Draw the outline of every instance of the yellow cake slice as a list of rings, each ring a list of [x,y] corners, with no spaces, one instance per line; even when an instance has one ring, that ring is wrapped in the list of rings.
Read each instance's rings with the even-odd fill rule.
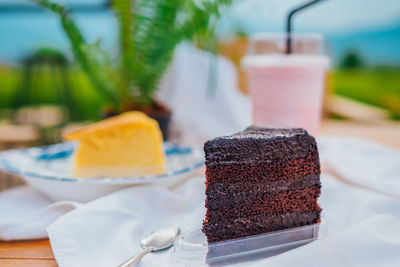
[[[161,174],[165,172],[165,159],[162,145],[163,143],[162,135],[157,122],[141,112],[137,111],[131,111],[99,122],[70,133],[65,136],[65,141],[70,141],[74,140],[79,142],[75,156],[74,177],[90,178],[97,177],[131,177],[155,174]]]

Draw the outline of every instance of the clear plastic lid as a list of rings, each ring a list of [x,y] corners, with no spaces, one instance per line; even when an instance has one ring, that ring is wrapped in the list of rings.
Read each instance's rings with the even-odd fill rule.
[[[324,68],[328,68],[330,63],[329,58],[325,56],[319,55],[294,54],[287,55],[274,54],[269,55],[248,55],[243,58],[242,63],[242,67],[246,69],[246,68],[257,67],[305,67],[316,66]]]
[[[206,237],[200,228],[194,229],[184,233],[177,237],[174,243],[174,249],[172,255],[172,261],[176,264],[180,264],[187,266],[210,264],[225,264],[243,262],[250,260],[255,260],[270,257],[298,247],[304,245],[320,238],[326,233],[326,225],[324,221],[321,223],[305,226],[258,235],[218,242],[208,244]]]
[[[254,34],[249,37],[249,44],[247,54],[249,55],[272,54],[285,54],[287,37],[287,33],[258,33]],[[327,50],[326,43],[322,35],[318,33],[291,33],[292,45],[292,50],[293,54],[323,55],[326,54]]]
[[[330,58],[328,54],[327,44],[324,40],[321,34],[315,33],[291,34],[293,51],[290,55],[285,54],[287,37],[287,33],[259,33],[250,36],[249,41],[248,50],[241,63],[243,68],[262,67],[296,67],[319,66],[326,68],[330,68]]]

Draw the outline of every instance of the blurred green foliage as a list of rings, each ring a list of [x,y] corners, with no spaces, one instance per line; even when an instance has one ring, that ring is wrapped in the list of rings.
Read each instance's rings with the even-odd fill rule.
[[[359,69],[339,69],[334,72],[334,83],[335,93],[386,109],[390,111],[395,119],[400,119],[400,69],[396,68],[361,68]]]
[[[374,69],[340,69],[334,71],[334,93],[387,109],[393,114],[393,118],[400,119],[400,69],[388,68],[378,68]],[[95,120],[99,119],[101,114],[100,107],[104,106],[107,102],[92,85],[88,80],[85,74],[79,68],[71,68],[69,74],[72,87],[72,93],[75,97],[76,101],[75,107],[79,110],[80,115],[79,120]],[[0,71],[0,109],[9,108],[14,108],[13,103],[13,98],[21,76],[20,70],[15,68],[2,68]],[[54,85],[48,83],[50,73],[36,77],[42,85],[35,98],[38,104],[57,104],[54,94]]]
[[[70,67],[68,77],[71,84],[71,93],[74,97],[74,104],[73,108],[78,110],[77,115],[76,120],[98,120],[101,115],[101,107],[105,105],[107,102],[92,85],[88,80],[86,75],[78,68]],[[4,67],[0,69],[0,109],[12,109],[17,108],[14,101],[16,96],[17,90],[21,84],[23,73],[21,69],[17,68],[6,68]],[[49,70],[44,69],[41,73],[35,76],[35,81],[34,83],[36,86],[40,84],[40,89],[39,87],[31,89],[33,93],[30,100],[30,101],[36,105],[47,104],[60,104],[55,88],[58,85],[53,83],[53,73]]]
[[[363,60],[359,54],[357,52],[353,51],[348,51],[343,57],[340,63],[339,64],[340,68],[345,69],[352,69],[361,68],[365,65]]]
[[[119,29],[119,50],[117,55],[112,54],[101,46],[100,40],[94,43],[88,43],[66,8],[55,1],[49,0],[32,0],[42,7],[51,11],[59,17],[62,27],[70,42],[72,51],[77,62],[87,76],[93,87],[119,110],[130,109],[140,109],[154,104],[154,94],[164,73],[171,61],[176,46],[184,40],[192,39],[199,31],[203,31],[209,27],[210,21],[220,13],[220,7],[230,4],[233,0],[209,0],[205,1],[189,0],[184,1],[176,0],[143,0],[139,1],[123,0],[112,0],[112,8],[117,18]]]

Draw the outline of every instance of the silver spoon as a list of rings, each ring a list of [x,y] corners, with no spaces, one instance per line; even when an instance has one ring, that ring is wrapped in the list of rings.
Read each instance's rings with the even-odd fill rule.
[[[137,254],[120,265],[118,267],[127,267],[132,264],[137,262],[150,252],[160,251],[168,248],[172,246],[174,241],[176,237],[180,232],[180,228],[173,226],[165,226],[154,231],[148,236],[141,240],[140,246],[144,249]]]

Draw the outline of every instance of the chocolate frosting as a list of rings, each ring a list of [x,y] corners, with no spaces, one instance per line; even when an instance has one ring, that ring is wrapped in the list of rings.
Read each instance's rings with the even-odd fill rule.
[[[261,194],[246,194],[212,198],[208,194],[206,201],[206,205],[207,211],[206,216],[208,221],[216,222],[219,220],[226,218],[237,218],[256,215],[257,214],[275,214],[287,212],[297,212],[314,211],[320,209],[318,204],[317,199],[320,194],[320,186],[315,186],[313,187],[308,187],[303,189],[274,194],[265,193]]]
[[[273,194],[294,190],[298,190],[303,189],[307,187],[318,186],[320,185],[320,179],[319,174],[315,174],[300,178],[287,180],[270,181],[259,183],[248,183],[244,182],[226,183],[213,183],[208,185],[206,191],[206,195],[211,199],[218,198],[225,199],[233,197],[246,197],[247,195],[264,194],[266,193]]]
[[[304,212],[286,213],[274,215],[258,215],[233,219],[222,219],[216,223],[205,223],[203,226],[203,230],[206,234],[209,242],[213,242],[259,234],[296,227],[317,223],[320,217],[320,211],[312,211],[310,212]]]
[[[317,151],[316,140],[304,130],[296,129],[276,129],[264,130],[252,127],[242,132],[229,136],[216,138],[205,143],[204,148],[206,156],[206,165],[211,166],[217,164],[231,164],[240,162],[249,164],[266,163],[289,160],[293,159],[306,157],[310,151]]]
[[[287,161],[261,164],[247,164],[241,163],[229,164],[219,164],[210,166],[206,166],[206,170],[207,184],[218,183],[222,182],[225,183],[239,182],[258,183],[277,181],[289,181],[311,175],[320,174],[320,167],[319,158],[317,153],[309,152],[306,158],[299,158]]]

